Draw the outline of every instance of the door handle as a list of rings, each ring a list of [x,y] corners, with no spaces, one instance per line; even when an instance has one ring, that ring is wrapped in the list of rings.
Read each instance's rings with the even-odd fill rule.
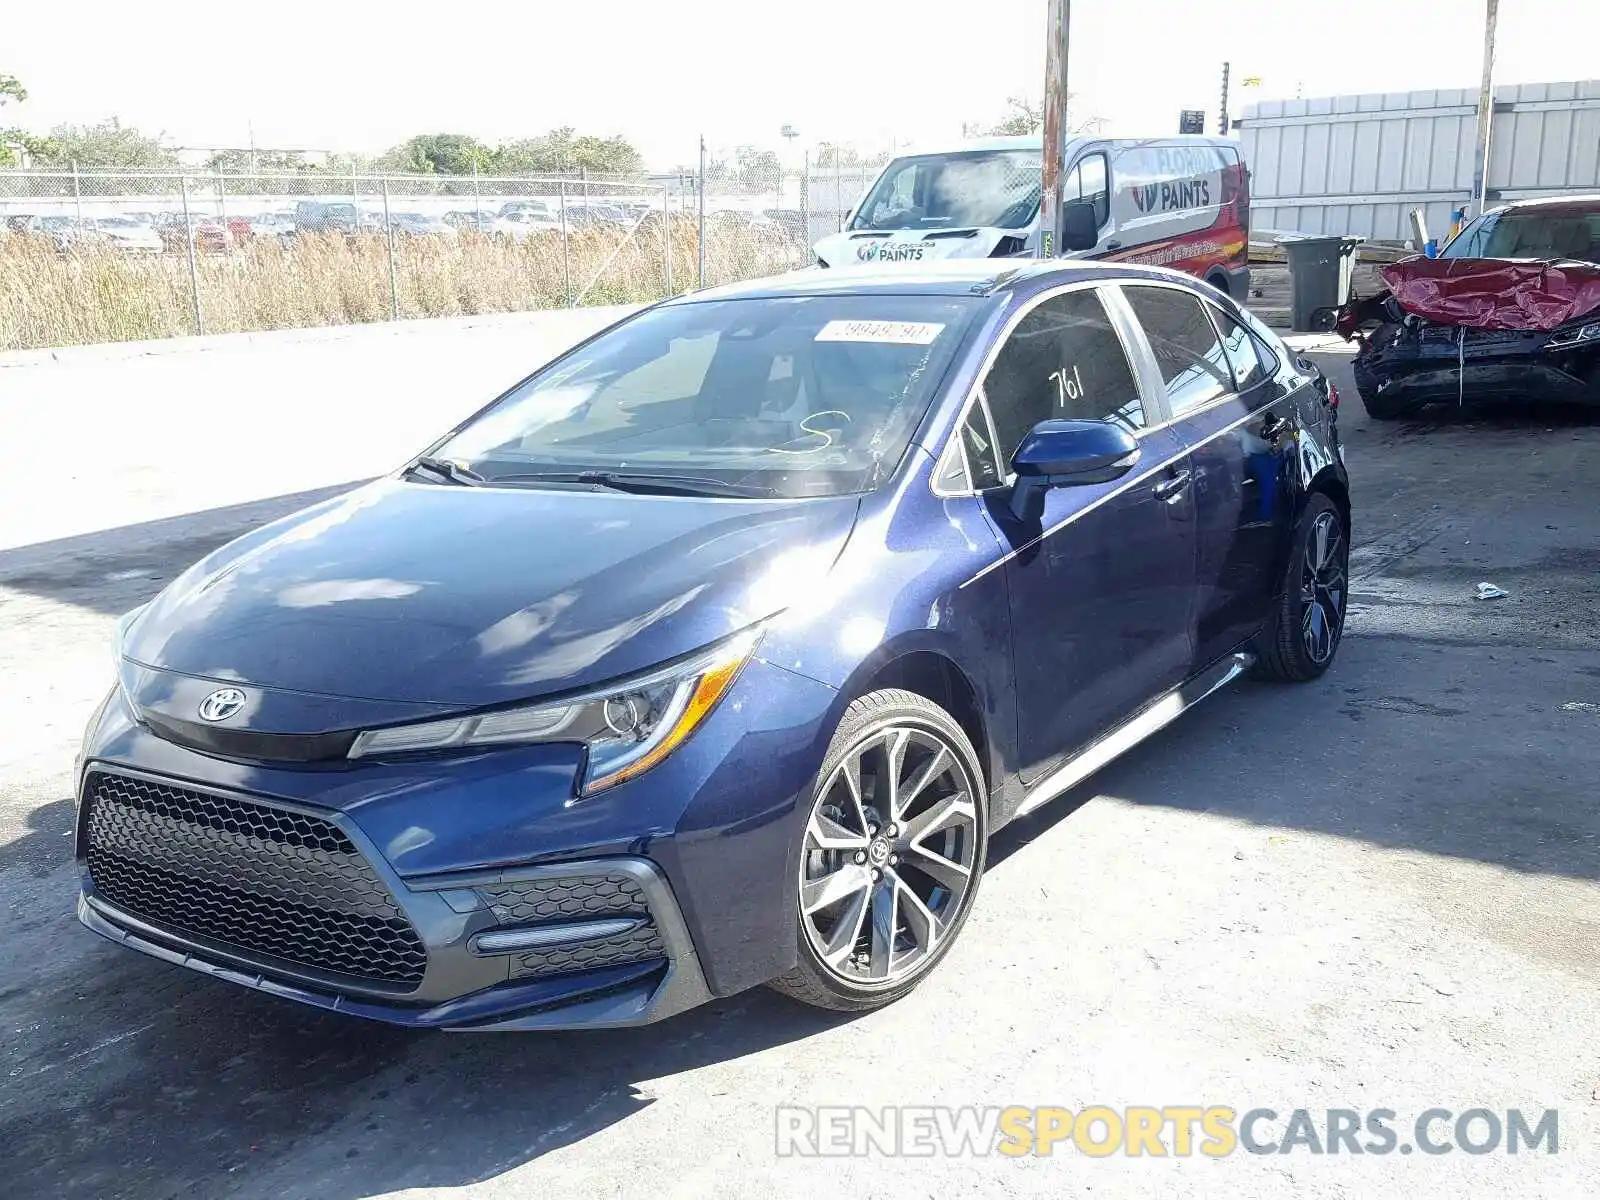
[[[1191,469],[1183,468],[1171,472],[1168,476],[1155,484],[1153,490],[1153,494],[1158,500],[1169,501],[1179,496],[1190,483],[1192,476]]]
[[[1259,437],[1265,440],[1271,440],[1285,431],[1289,425],[1289,419],[1275,414],[1269,414],[1263,421],[1259,430]]]
[[[1106,243],[1104,248],[1108,251],[1118,250],[1122,248],[1122,243],[1118,240],[1111,240]]]

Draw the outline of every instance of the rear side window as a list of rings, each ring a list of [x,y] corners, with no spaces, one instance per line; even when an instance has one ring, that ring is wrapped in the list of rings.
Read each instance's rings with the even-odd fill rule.
[[[1159,364],[1172,414],[1178,416],[1234,391],[1233,372],[1217,331],[1198,296],[1180,289],[1136,285],[1124,287],[1124,292],[1146,334]]]
[[[1137,384],[1120,337],[1108,316],[1097,291],[1086,289],[1061,294],[1038,305],[1019,323],[998,354],[984,384],[995,427],[1001,461],[1006,464],[1034,425],[1048,419],[1105,419],[1136,429],[1146,424]]]
[[[1240,392],[1248,391],[1271,376],[1270,363],[1264,361],[1258,344],[1246,327],[1221,309],[1211,307],[1210,311],[1216,321],[1232,372],[1235,389]]]

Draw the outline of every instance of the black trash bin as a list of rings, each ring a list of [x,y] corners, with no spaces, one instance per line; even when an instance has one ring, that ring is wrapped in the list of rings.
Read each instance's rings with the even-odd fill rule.
[[[1324,332],[1333,330],[1339,311],[1350,301],[1356,248],[1365,239],[1347,235],[1284,238],[1279,242],[1286,249],[1291,279],[1291,328],[1297,332]]]

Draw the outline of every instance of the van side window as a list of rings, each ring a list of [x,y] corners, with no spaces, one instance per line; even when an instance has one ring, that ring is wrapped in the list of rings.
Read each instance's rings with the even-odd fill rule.
[[[1109,216],[1109,196],[1107,159],[1105,153],[1095,152],[1080,158],[1063,179],[1061,187],[1061,203],[1082,199],[1093,201],[1097,225],[1103,225]]]
[[[984,384],[996,431],[1000,461],[1006,464],[1035,424],[1048,419],[1106,420],[1135,430],[1146,424],[1137,384],[1119,335],[1111,323],[1097,290],[1076,290],[1041,302],[1020,322],[1000,350]]]
[[[1176,417],[1234,391],[1233,373],[1218,334],[1199,297],[1179,288],[1133,285],[1122,289],[1144,330],[1161,370],[1172,414]]]

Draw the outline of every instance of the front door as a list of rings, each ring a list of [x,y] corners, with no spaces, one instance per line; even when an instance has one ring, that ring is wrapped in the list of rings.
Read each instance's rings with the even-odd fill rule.
[[[1141,460],[1125,477],[1103,484],[1055,487],[1047,491],[1042,521],[1027,527],[1010,515],[1004,488],[991,493],[990,512],[1011,550],[1005,564],[1011,608],[1021,773],[1030,781],[1134,712],[1141,705],[1181,681],[1193,656],[1190,613],[1195,561],[1194,499],[1189,467],[1169,429],[1140,435]],[[1146,408],[1122,337],[1094,287],[1055,293],[1029,310],[1002,346],[983,384],[1000,472],[1034,424],[1052,418],[1097,419],[1124,424],[1137,434],[1158,421]]]

